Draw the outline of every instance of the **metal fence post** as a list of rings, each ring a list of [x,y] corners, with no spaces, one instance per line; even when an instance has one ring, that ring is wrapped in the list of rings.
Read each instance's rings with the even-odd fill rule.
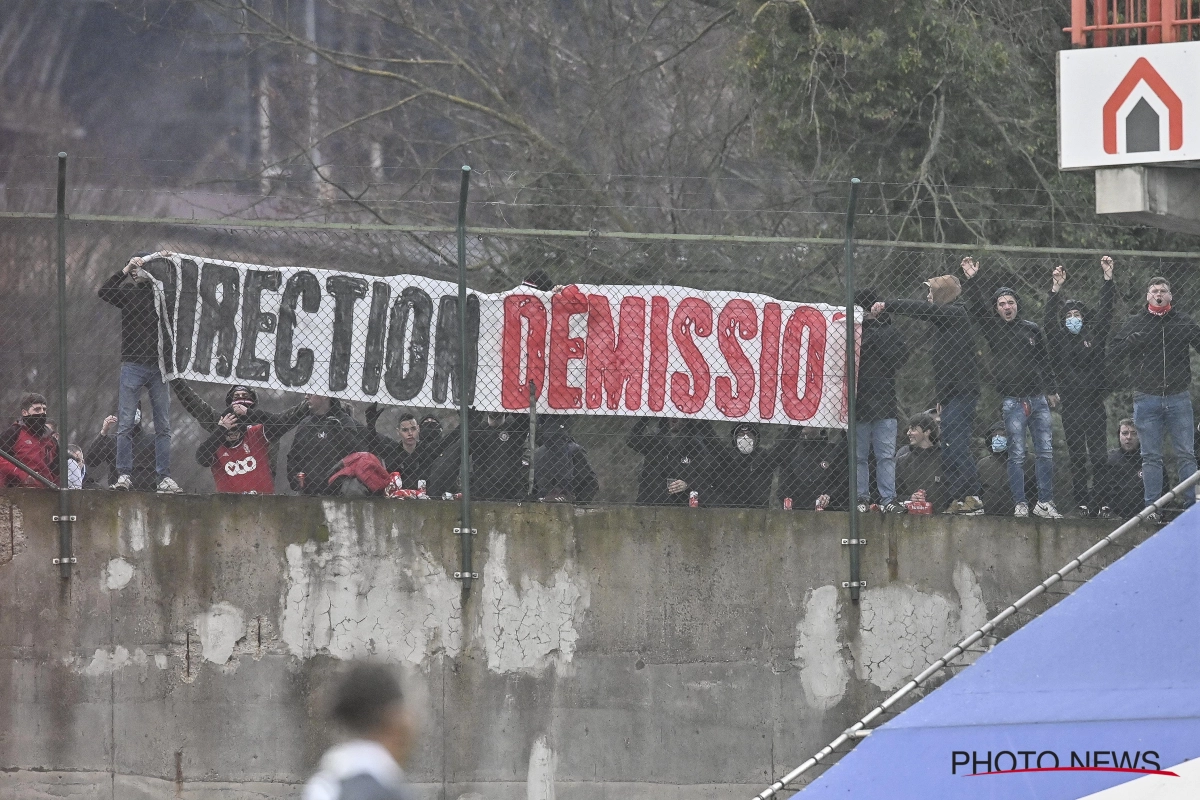
[[[460,525],[461,565],[460,577],[464,594],[469,592],[472,584],[472,532],[470,482],[469,416],[467,403],[468,383],[468,369],[466,259],[466,213],[471,167],[463,165],[462,170],[457,221],[457,253],[459,277],[458,284],[459,357],[460,377],[459,407],[460,427],[460,470],[461,502]]]
[[[67,156],[66,152],[59,152],[58,158],[57,198],[56,209],[56,241],[58,316],[58,373],[59,419],[58,465],[59,475],[58,501],[59,557],[55,560],[59,567],[60,578],[68,580],[71,576],[71,567],[75,560],[73,556],[69,486],[68,450],[70,430],[68,412],[66,279],[66,264],[65,203]]]
[[[856,350],[854,308],[854,231],[857,196],[860,180],[852,177],[850,184],[850,194],[846,220],[845,256],[846,314],[846,370],[848,410],[847,427],[849,502],[850,593],[852,602],[858,602],[861,583],[858,520],[856,400]]]

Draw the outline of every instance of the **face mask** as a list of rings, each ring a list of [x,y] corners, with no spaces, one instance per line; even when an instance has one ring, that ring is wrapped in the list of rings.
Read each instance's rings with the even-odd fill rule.
[[[31,414],[24,417],[24,423],[33,434],[39,436],[45,433],[47,417],[43,412],[42,414]]]
[[[750,436],[739,436],[736,440],[736,447],[741,454],[749,454],[754,450],[755,444],[754,438]]]
[[[1076,317],[1070,317],[1065,320],[1065,328],[1072,334],[1078,334],[1081,332],[1083,325],[1083,319]]]
[[[1007,437],[1002,435],[997,435],[992,437],[990,445],[993,452],[996,453],[1004,452],[1007,448]]]

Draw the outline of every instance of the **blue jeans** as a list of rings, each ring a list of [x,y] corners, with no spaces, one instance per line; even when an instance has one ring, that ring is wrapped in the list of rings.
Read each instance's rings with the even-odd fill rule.
[[[1162,396],[1134,393],[1134,420],[1140,440],[1145,505],[1150,505],[1163,494],[1163,435],[1169,435],[1175,456],[1179,482],[1190,476],[1198,469],[1194,453],[1193,426],[1193,410],[1189,392],[1185,391],[1174,395]],[[1185,490],[1184,505],[1191,506],[1195,501],[1195,487]]]
[[[118,475],[130,475],[133,470],[133,454],[132,431],[134,424],[134,417],[143,386],[148,390],[153,416],[156,471],[160,479],[170,476],[170,454],[171,434],[169,414],[169,389],[157,367],[122,361],[118,401],[118,425],[116,447],[116,466]]]
[[[1005,397],[1001,406],[1008,442],[1007,473],[1014,504],[1026,503],[1024,463],[1026,456],[1026,428],[1030,430],[1033,437],[1035,461],[1035,472],[1039,502],[1054,503],[1053,480],[1052,425],[1050,409],[1045,395],[1023,397]]]
[[[857,423],[856,455],[857,465],[857,494],[860,501],[869,502],[870,491],[869,486],[868,458],[870,449],[874,448],[876,463],[876,480],[881,506],[896,500],[896,485],[895,474],[896,462],[897,420],[893,418]]]
[[[976,465],[970,450],[970,445],[978,394],[965,394],[954,396],[942,402],[940,416],[940,433],[943,467],[951,500],[961,500],[969,496],[980,496],[981,489]]]

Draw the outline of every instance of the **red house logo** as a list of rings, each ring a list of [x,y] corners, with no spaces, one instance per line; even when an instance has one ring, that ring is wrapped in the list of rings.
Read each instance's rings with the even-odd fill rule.
[[[1181,100],[1145,57],[1137,60],[1103,106],[1103,144],[1105,153],[1118,154],[1118,113],[1142,81],[1167,110],[1168,144],[1170,150],[1182,149],[1183,143],[1183,112]],[[1159,111],[1143,96],[1124,117],[1126,153],[1160,151],[1160,128],[1162,121]]]

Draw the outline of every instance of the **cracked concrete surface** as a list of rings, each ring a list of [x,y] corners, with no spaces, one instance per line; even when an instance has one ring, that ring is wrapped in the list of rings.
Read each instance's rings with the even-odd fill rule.
[[[562,666],[571,663],[578,638],[576,623],[591,603],[587,581],[576,575],[570,561],[554,573],[548,586],[522,574],[516,587],[509,578],[507,558],[507,536],[493,531],[488,537],[488,559],[481,576],[483,586],[481,602],[482,616],[480,633],[487,656],[487,669],[497,673],[541,673],[552,663]]]
[[[204,660],[220,665],[226,664],[230,659],[238,642],[246,636],[246,625],[244,613],[230,603],[223,601],[216,604],[206,612],[196,615],[193,619],[193,626],[197,631],[201,646],[201,654]]]

